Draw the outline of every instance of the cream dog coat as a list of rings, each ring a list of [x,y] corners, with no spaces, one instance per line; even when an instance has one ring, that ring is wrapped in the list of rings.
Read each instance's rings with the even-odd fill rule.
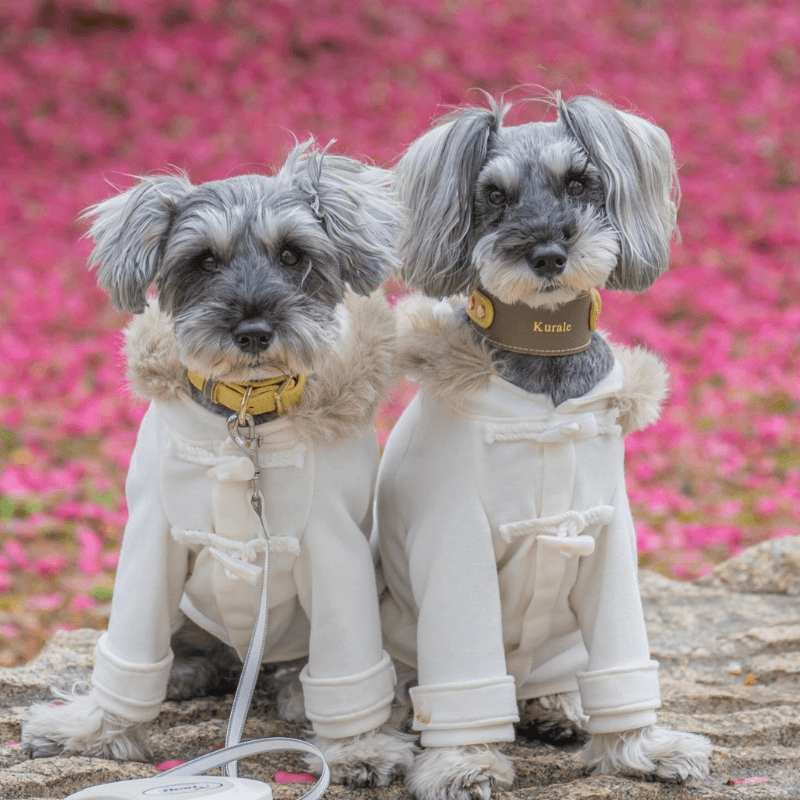
[[[419,685],[411,690],[415,724],[424,746],[453,746],[513,740],[518,700],[579,689],[590,733],[621,731],[654,723],[660,700],[656,661],[651,661],[638,589],[635,533],[625,487],[623,434],[656,418],[665,389],[665,374],[659,360],[644,351],[615,348],[616,361],[611,373],[587,394],[554,407],[549,397],[527,393],[495,375],[488,352],[474,341],[449,304],[415,299],[408,303],[401,362],[423,387],[391,433],[378,479],[376,534],[387,591],[381,604],[385,643],[392,656],[418,669]]]
[[[273,662],[309,656],[302,674],[306,712],[318,734],[335,738],[355,735],[377,727],[389,718],[395,671],[382,648],[374,570],[368,539],[373,487],[379,456],[372,422],[385,386],[391,381],[394,334],[392,315],[381,297],[363,298],[351,294],[345,303],[344,328],[338,346],[321,372],[310,377],[302,403],[279,419],[257,426],[264,512],[271,557],[269,584],[270,614],[265,660]],[[141,425],[127,480],[129,519],[124,536],[108,630],[98,642],[91,694],[101,708],[131,720],[145,721],[156,717],[165,695],[171,662],[170,634],[179,611],[245,656],[258,608],[265,541],[247,497],[254,466],[229,437],[226,420],[195,403],[187,393],[186,371],[179,362],[169,320],[152,306],[129,328],[127,350],[133,389],[152,401]]]

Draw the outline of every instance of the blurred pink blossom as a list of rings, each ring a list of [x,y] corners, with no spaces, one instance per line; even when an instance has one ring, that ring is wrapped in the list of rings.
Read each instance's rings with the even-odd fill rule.
[[[126,389],[121,331],[128,319],[114,310],[85,264],[91,247],[79,214],[143,174],[184,167],[195,182],[274,169],[298,136],[338,141],[333,147],[387,166],[450,105],[481,102],[473,86],[516,100],[537,92],[528,87],[596,94],[644,114],[668,131],[680,169],[682,242],[674,244],[672,266],[644,295],[605,291],[601,326],[620,344],[647,346],[666,360],[672,387],[659,422],[626,438],[629,490],[643,562],[674,576],[692,578],[744,547],[770,537],[797,535],[800,498],[800,149],[797,114],[800,98],[800,13],[794,0],[748,3],[708,0],[693,4],[578,0],[539,6],[483,0],[464,3],[389,0],[236,2],[147,0],[56,0],[46,3],[4,3],[0,12],[0,436],[0,591],[17,593],[8,614],[75,615],[68,620],[99,625],[82,579],[110,587],[126,515],[123,481],[145,406]],[[376,427],[382,444],[417,388],[402,380],[382,404]],[[522,104],[511,122],[537,120],[553,112],[538,104]],[[396,280],[386,285],[390,303],[405,293]]]

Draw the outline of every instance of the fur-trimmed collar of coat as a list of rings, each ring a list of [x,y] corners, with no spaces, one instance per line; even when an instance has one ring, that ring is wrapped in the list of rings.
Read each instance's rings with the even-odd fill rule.
[[[380,291],[366,298],[349,292],[344,301],[349,325],[321,371],[309,376],[301,404],[287,411],[286,416],[296,428],[299,437],[308,441],[331,442],[353,435],[372,424],[379,405],[394,376],[395,338],[394,316]],[[129,383],[134,394],[146,400],[174,401],[188,392],[187,370],[180,361],[170,317],[159,310],[157,303],[151,301],[145,311],[133,320],[126,330],[125,341]]]
[[[470,328],[457,317],[454,301],[437,301],[418,295],[412,295],[398,305],[398,369],[453,409],[457,408],[474,396],[486,390],[493,375],[501,377],[492,361],[488,348],[481,342],[476,341]],[[624,434],[643,428],[657,420],[668,389],[668,374],[663,360],[641,347],[629,348],[611,343],[612,350],[624,373],[623,386],[609,400],[620,411],[618,420]]]

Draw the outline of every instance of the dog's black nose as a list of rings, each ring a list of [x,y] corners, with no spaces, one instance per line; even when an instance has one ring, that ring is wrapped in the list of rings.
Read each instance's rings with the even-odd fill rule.
[[[232,333],[235,342],[239,349],[247,353],[255,354],[267,348],[272,340],[273,332],[271,325],[262,319],[247,319],[238,324]]]
[[[528,264],[535,273],[542,277],[552,277],[562,272],[566,266],[567,260],[567,253],[565,248],[560,244],[552,242],[544,244],[538,244],[534,246],[527,257]]]

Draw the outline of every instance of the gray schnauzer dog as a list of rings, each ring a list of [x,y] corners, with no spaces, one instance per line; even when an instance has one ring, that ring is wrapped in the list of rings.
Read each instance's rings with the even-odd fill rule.
[[[413,144],[398,169],[399,189],[412,213],[397,242],[405,281],[430,296],[442,297],[471,291],[480,283],[502,301],[552,309],[597,286],[639,292],[647,289],[668,266],[672,233],[676,231],[677,183],[669,141],[663,131],[635,115],[619,112],[588,96],[558,103],[560,115],[558,122],[502,127],[508,105],[457,113],[451,123],[439,126]],[[608,344],[594,331],[589,349],[568,358],[532,357],[492,347],[492,355],[507,379],[527,391],[549,394],[555,403],[584,394],[610,371],[613,360]]]
[[[329,155],[309,142],[297,146],[275,176],[246,175],[194,186],[182,175],[151,177],[89,210],[98,280],[118,309],[138,314],[127,333],[128,372],[133,391],[151,401],[139,432],[127,480],[128,513],[108,629],[98,641],[89,689],[56,692],[66,703],[29,708],[23,727],[23,744],[33,757],[68,753],[142,760],[146,752],[142,725],[158,716],[163,701],[232,690],[248,645],[265,578],[263,564],[269,562],[269,622],[264,660],[270,663],[308,661],[299,673],[289,670],[278,703],[284,717],[308,721],[337,781],[355,785],[384,785],[412,764],[415,745],[389,725],[395,678],[391,660],[382,648],[375,575],[368,539],[378,454],[373,415],[393,374],[394,318],[378,288],[394,264],[393,241],[402,214],[391,190],[391,174],[342,156]],[[157,303],[146,297],[150,286],[157,289]]]
[[[601,288],[643,292],[667,268],[678,203],[676,171],[667,134],[653,124],[592,97],[576,97],[566,102],[556,95],[557,121],[503,126],[508,107],[496,103],[455,112],[412,144],[397,166],[397,190],[409,213],[397,245],[406,284],[441,302],[411,297],[400,323],[400,364],[422,387],[389,436],[379,476],[375,532],[388,589],[381,602],[386,650],[419,681],[409,692],[423,748],[407,778],[409,792],[422,800],[487,799],[494,785],[509,787],[515,771],[498,744],[514,739],[514,729],[555,742],[589,736],[582,757],[595,773],[635,773],[674,781],[708,775],[709,740],[654,724],[660,701],[656,663],[650,659],[638,589],[635,535],[624,486],[622,435],[655,420],[667,387],[662,362],[647,352],[612,346],[595,327]]]

